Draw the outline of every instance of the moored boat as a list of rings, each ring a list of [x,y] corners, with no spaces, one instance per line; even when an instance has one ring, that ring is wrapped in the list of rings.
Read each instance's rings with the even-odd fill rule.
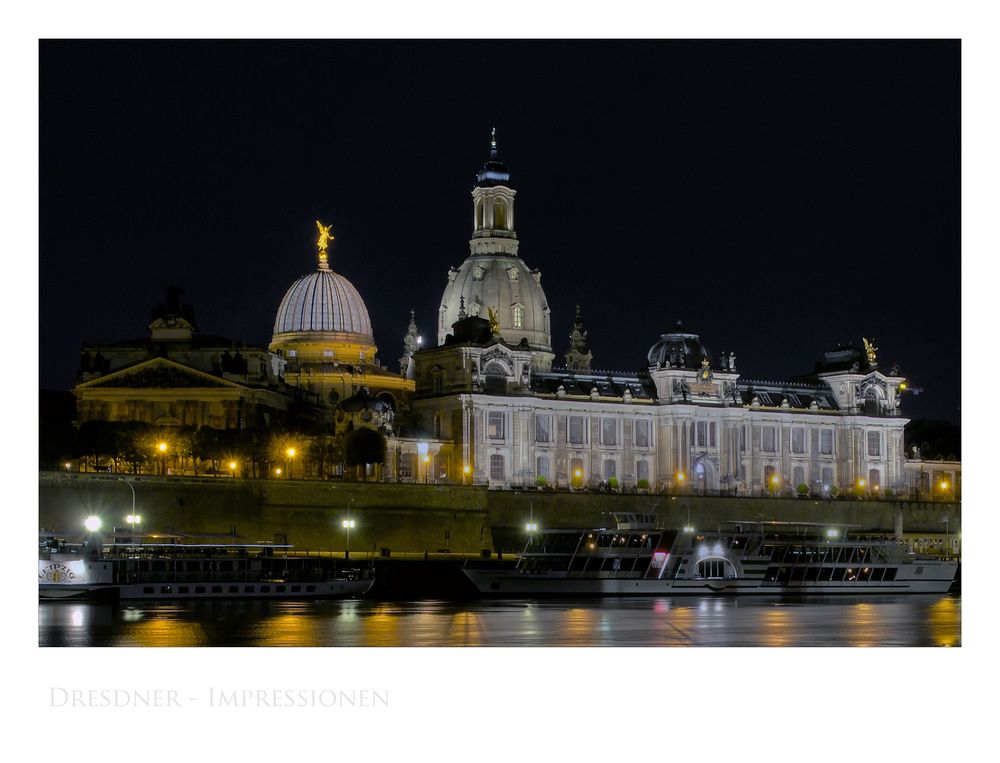
[[[330,557],[296,554],[291,545],[218,543],[118,543],[105,546],[91,536],[84,544],[74,545],[49,537],[39,544],[39,599],[148,599],[347,598],[365,595],[375,583],[372,570],[347,567]]]
[[[614,528],[556,529],[533,532],[514,569],[482,569],[471,566],[462,569],[482,594],[510,596],[573,595],[784,594],[800,595],[934,593],[946,593],[956,576],[957,561],[917,557],[904,545],[890,536],[858,533],[853,526],[779,522],[729,522],[712,532],[668,530],[631,518]]]

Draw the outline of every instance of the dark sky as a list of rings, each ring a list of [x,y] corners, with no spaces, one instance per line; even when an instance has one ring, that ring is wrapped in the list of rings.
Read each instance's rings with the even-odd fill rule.
[[[382,361],[395,369],[411,306],[430,342],[448,268],[468,256],[474,174],[486,158],[492,125],[517,192],[516,226],[525,263],[540,270],[552,313],[554,350],[562,356],[577,301],[583,306],[597,369],[638,370],[650,345],[680,317],[714,352],[734,350],[743,377],[773,379],[804,373],[837,341],[876,337],[881,364],[897,363],[922,394],[903,403],[906,416],[960,420],[960,46],[958,42],[578,42],[142,42],[42,42],[40,49],[41,156],[40,365],[41,387],[68,389],[74,382],[81,342],[144,336],[150,309],[171,283],[182,286],[204,332],[267,344],[277,304],[292,280],[314,268],[315,217],[334,225],[333,267],[354,282],[368,304]]]

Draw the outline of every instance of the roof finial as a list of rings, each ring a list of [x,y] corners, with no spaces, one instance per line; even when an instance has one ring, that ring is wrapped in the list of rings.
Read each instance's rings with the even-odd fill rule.
[[[491,130],[491,158],[495,158],[497,154],[497,144],[495,135],[496,131],[494,126]]]
[[[335,240],[329,225],[324,226],[319,220],[315,220],[319,235],[316,243],[318,250],[319,269],[324,270],[329,270],[328,259],[328,249],[329,241]]]

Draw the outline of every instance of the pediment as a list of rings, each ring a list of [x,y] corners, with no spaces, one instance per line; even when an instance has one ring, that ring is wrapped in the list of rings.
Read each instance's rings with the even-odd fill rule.
[[[191,367],[180,364],[165,358],[156,358],[117,370],[98,378],[83,383],[77,386],[88,388],[168,389],[183,388],[241,388],[241,385],[219,378]]]

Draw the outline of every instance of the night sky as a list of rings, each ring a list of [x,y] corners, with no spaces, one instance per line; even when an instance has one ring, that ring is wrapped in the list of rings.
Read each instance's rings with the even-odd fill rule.
[[[960,421],[960,47],[958,42],[143,42],[42,42],[39,115],[41,123],[40,380],[45,389],[69,389],[75,381],[81,343],[145,336],[151,308],[171,283],[182,286],[203,331],[267,345],[279,299],[293,280],[315,268],[315,218],[334,226],[331,266],[354,282],[368,305],[382,362],[396,370],[411,306],[426,342],[436,340],[436,317],[448,269],[468,256],[474,174],[488,156],[490,127],[496,126],[501,157],[512,174],[520,255],[540,271],[552,313],[553,346],[561,363],[577,302],[583,308],[596,368],[632,372],[643,366],[648,347],[679,318],[714,352],[734,351],[743,378],[781,379],[806,372],[835,343],[875,337],[883,369],[895,361],[922,394],[904,401],[904,415]]]

